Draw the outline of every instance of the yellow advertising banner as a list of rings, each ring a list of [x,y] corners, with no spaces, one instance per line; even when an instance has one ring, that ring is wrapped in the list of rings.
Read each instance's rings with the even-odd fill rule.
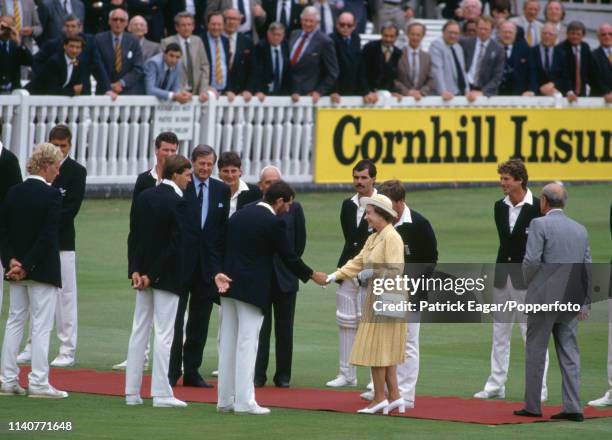
[[[314,183],[348,183],[352,181],[351,170],[357,161],[368,157],[376,163],[379,181],[395,178],[405,182],[481,182],[498,180],[496,165],[511,158],[521,158],[527,164],[530,180],[612,180],[612,108],[584,109],[474,108],[338,109],[319,108],[317,112]]]

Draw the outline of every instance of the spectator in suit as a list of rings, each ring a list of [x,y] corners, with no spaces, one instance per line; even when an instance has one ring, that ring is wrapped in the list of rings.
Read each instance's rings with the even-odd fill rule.
[[[154,407],[187,407],[186,403],[175,398],[167,378],[171,346],[174,334],[173,328],[180,296],[185,295],[181,274],[182,268],[182,226],[184,211],[183,194],[191,180],[192,169],[189,160],[182,156],[175,156],[167,159],[164,166],[161,185],[148,189],[137,197],[133,221],[136,247],[131,253],[133,260],[129,263],[133,288],[137,290],[132,331],[129,344],[126,374],[125,392],[127,405],[139,405],[143,403],[140,394],[144,364],[143,360],[153,323],[155,332],[155,345],[151,391]]]
[[[33,47],[34,39],[40,36],[43,30],[40,21],[36,6],[33,0],[11,0],[0,2],[0,16],[10,16],[14,17],[16,30],[20,35],[23,43],[31,52]]]
[[[504,72],[499,89],[499,95],[505,96],[512,95],[533,96],[536,88],[536,82],[534,65],[529,47],[525,41],[517,38],[517,27],[512,21],[503,22],[499,27],[499,36],[500,42],[503,46],[505,54]]]
[[[470,90],[467,94],[467,97],[470,102],[474,101],[478,96],[493,96],[497,95],[499,86],[502,80],[505,55],[502,47],[490,37],[495,23],[491,17],[482,17],[478,20],[477,37],[461,39],[460,43],[463,49],[465,56],[465,63],[467,71],[467,79]]]
[[[587,88],[587,84],[591,85],[592,69],[592,64],[590,47],[587,43],[583,41],[586,34],[586,27],[581,21],[573,21],[568,24],[567,31],[567,39],[560,44],[567,61],[569,68],[569,86],[566,95],[569,102],[575,102],[579,96],[586,96]]]
[[[455,14],[464,24],[467,22],[474,20],[478,20],[482,14],[482,10],[483,6],[480,0],[462,0],[460,4],[458,9]]]
[[[593,67],[592,74],[592,85],[591,96],[603,96],[607,103],[612,103],[612,24],[604,23],[599,28],[597,34],[600,44],[600,46],[592,52]]]
[[[229,42],[227,38],[222,35],[224,28],[224,20],[221,12],[211,12],[207,19],[207,31],[203,38],[204,46],[210,64],[209,87],[219,95],[225,91],[229,84]]]
[[[381,39],[367,43],[362,49],[362,53],[366,75],[367,89],[372,92],[366,100],[366,102],[373,103],[377,101],[378,97],[375,92],[378,90],[393,90],[395,80],[398,74],[398,63],[402,53],[400,49],[395,46],[399,33],[399,29],[393,23],[386,23],[383,27],[381,33]]]
[[[96,46],[110,82],[112,96],[120,95],[135,95],[144,93],[144,86],[142,66],[142,53],[140,45],[136,38],[125,31],[128,23],[128,13],[122,9],[115,9],[109,15],[109,22],[110,30],[96,35],[95,40]],[[97,93],[102,93],[99,87]]]
[[[348,12],[352,13],[355,18],[356,22],[356,26],[355,30],[357,34],[365,33],[368,16],[367,6],[367,2],[362,0],[343,0],[343,7],[339,8],[341,12]]]
[[[65,18],[69,15],[75,15],[83,23],[85,19],[85,8],[83,4],[80,0],[45,0],[40,3],[37,10],[43,31],[36,40],[39,46],[52,39],[57,38],[62,36],[62,31]]]
[[[554,46],[557,39],[557,27],[552,23],[545,23],[542,28],[541,34],[540,43],[532,48],[532,58],[534,62],[536,79],[536,93],[545,96],[553,96],[557,93],[565,94],[569,87],[569,68],[561,46]]]
[[[365,68],[361,51],[361,43],[359,35],[355,30],[356,26],[355,18],[351,12],[344,12],[340,14],[336,23],[336,31],[330,35],[334,43],[339,69],[338,79],[332,88],[330,96],[333,103],[339,103],[342,95],[349,96],[359,95],[364,96],[368,93],[365,75]]]
[[[203,35],[205,31],[204,24],[206,20],[207,12],[206,13],[207,0],[172,0],[167,2],[164,13],[166,24],[166,32],[168,36],[175,34],[177,32],[175,24],[175,17],[182,12],[188,12],[194,19],[195,28],[193,33],[196,35]]]
[[[287,237],[286,224],[279,216],[288,212],[295,196],[293,189],[283,181],[273,182],[262,201],[240,210],[229,220],[223,267],[215,276],[215,283],[221,298],[221,323],[219,353],[219,378],[217,411],[259,415],[269,414],[270,410],[259,406],[255,399],[253,376],[259,335],[265,311],[269,306],[271,299],[271,274],[274,270],[273,261],[275,254],[285,263],[290,271],[304,282],[312,279],[320,285],[325,285],[326,275],[320,272],[315,272],[306,265],[291,247]]]
[[[464,21],[461,27],[461,34],[462,38],[466,38],[475,37],[477,36],[477,33],[478,19],[472,19]]]
[[[302,11],[306,5],[306,3],[302,3],[291,0],[262,0],[262,6],[266,12],[266,21],[261,33],[261,38],[264,38],[263,33],[268,31],[271,24],[275,22],[282,24],[285,30],[285,36],[288,38],[294,30],[300,29],[300,16]]]
[[[165,20],[164,13],[167,1],[169,0],[148,0],[144,1],[140,0],[127,0],[127,11],[131,17],[140,16],[146,20],[147,28],[146,37],[150,40],[159,43],[165,35]]]
[[[327,35],[331,35],[334,31],[335,27],[334,24],[336,21],[340,12],[340,9],[337,5],[335,0],[313,0],[311,4],[319,11],[320,19],[319,25],[319,29],[323,34]]]
[[[293,333],[296,299],[299,286],[298,279],[282,261],[278,255],[274,255],[270,295],[270,304],[264,311],[264,318],[260,332],[254,379],[255,387],[262,387],[266,384],[270,347],[270,339],[273,316],[274,322],[276,368],[273,381],[278,388],[288,388],[290,384],[292,365],[293,343]],[[285,222],[288,243],[298,257],[302,257],[306,244],[306,229],[304,212],[299,202],[294,201],[287,212],[279,217]],[[259,186],[264,195],[273,183],[282,179],[281,173],[276,167],[268,166],[261,170]]]
[[[83,49],[84,41],[79,35],[71,37],[64,37],[63,52],[54,55],[49,58],[42,67],[39,72],[27,86],[28,91],[33,94],[51,95],[77,96],[81,95],[83,88],[81,67],[78,58]]]
[[[199,373],[208,332],[209,321],[213,305],[219,299],[214,284],[214,276],[221,271],[226,230],[230,201],[230,188],[222,182],[211,177],[216,160],[216,152],[208,145],[198,145],[192,152],[191,158],[194,169],[193,178],[185,193],[186,208],[185,219],[185,258],[183,278],[189,290],[189,295],[184,295],[180,299],[176,317],[174,337],[171,352],[169,372],[169,379],[171,386],[175,386],[179,378],[183,375],[183,386],[212,388]],[[189,307],[184,343],[183,339],[184,317],[188,305]]]
[[[47,61],[53,56],[64,52],[63,45],[66,37],[74,37],[78,36],[84,40],[84,44],[83,49],[77,58],[81,77],[82,90],[81,95],[92,95],[90,76],[93,75],[99,85],[100,89],[105,91],[110,90],[110,83],[105,69],[100,58],[100,55],[96,48],[93,36],[83,33],[80,20],[75,15],[70,15],[65,18],[64,25],[63,36],[46,42],[34,56],[32,69],[34,77],[42,75],[43,67]]]
[[[339,69],[333,41],[318,29],[320,18],[319,12],[314,6],[308,6],[301,12],[301,22],[302,30],[297,30],[293,32],[289,40],[290,54],[289,72],[291,97],[294,102],[298,101],[300,95],[310,95],[314,103],[318,102],[320,96],[328,94],[338,78]]]
[[[545,6],[544,13],[545,22],[551,23],[555,27],[557,38],[555,44],[562,41],[566,39],[567,28],[563,21],[565,17],[566,12],[561,1],[555,0],[548,0]]]
[[[504,22],[509,19],[510,15],[510,0],[490,0],[490,13],[491,17],[495,20],[495,25],[492,32],[492,37],[494,40],[498,40],[497,30],[499,26]]]
[[[32,318],[32,369],[28,376],[28,394],[32,397],[61,399],[69,396],[66,392],[55,389],[49,382],[48,351],[58,290],[62,287],[59,242],[59,234],[62,197],[60,191],[50,185],[58,174],[62,157],[61,151],[52,144],[44,143],[36,147],[27,164],[27,170],[30,175],[25,182],[12,187],[5,198],[0,219],[0,253],[3,266],[8,270],[5,275],[10,287],[10,303],[0,363],[1,392],[5,395],[25,395],[26,391],[19,385],[19,370],[16,359],[23,334],[28,310]]]
[[[584,226],[569,218],[563,210],[566,204],[567,192],[559,183],[550,183],[543,188],[540,200],[540,210],[544,216],[531,220],[523,265],[523,271],[527,285],[526,303],[531,305],[552,304],[556,301],[580,305],[582,311],[543,311],[529,314],[527,318],[527,328],[525,358],[525,404],[523,409],[514,412],[515,415],[533,417],[542,416],[540,391],[544,374],[546,353],[552,333],[562,377],[562,411],[550,419],[580,422],[584,420],[580,403],[580,359],[577,343],[577,322],[588,318],[588,309],[590,305],[591,274],[588,265],[592,262],[588,240],[588,234]]]
[[[266,12],[262,7],[261,0],[208,0],[207,7],[207,16],[214,12],[218,12],[222,13],[226,10],[232,8],[237,8],[243,17],[243,20],[237,30],[238,33],[244,34],[255,42],[258,40],[258,30],[264,27],[266,20]]]
[[[405,29],[406,23],[406,19],[412,17],[412,15],[407,16],[407,7],[409,2],[406,0],[371,0],[369,3],[372,10],[374,28],[374,32],[378,33],[382,33],[383,29],[389,24],[393,24],[398,29]]]
[[[189,13],[184,11],[175,16],[174,21],[177,34],[168,37],[162,40],[161,46],[163,50],[169,43],[177,43],[181,47],[182,53],[181,83],[180,89],[188,91],[198,96],[200,101],[204,102],[208,99],[209,81],[209,59],[206,53],[203,42],[198,36],[194,34],[195,25],[194,16]]]
[[[85,14],[84,28],[86,33],[95,35],[109,30],[108,21],[108,16],[111,11],[115,9],[122,9],[127,10],[127,0],[84,0]]]
[[[242,17],[240,11],[234,8],[228,8],[223,12],[224,22],[224,36],[228,39],[229,49],[228,55],[229,61],[229,80],[228,89],[226,93],[230,102],[234,99],[236,94],[242,94],[246,102],[251,100],[252,95],[248,89],[249,75],[251,71],[251,67],[253,47],[253,43],[250,38],[241,33],[237,32]]]
[[[252,59],[252,72],[249,79],[249,90],[257,96],[260,101],[264,101],[266,95],[278,96],[287,95],[289,92],[289,55],[287,42],[285,38],[285,29],[282,24],[273,21],[270,25],[265,38],[260,40],[255,47]]]
[[[540,4],[538,0],[526,0],[523,4],[523,15],[509,19],[509,20],[522,29],[524,33],[524,37],[525,41],[529,47],[533,47],[539,43],[539,41],[542,24],[537,18],[540,12]]]
[[[130,19],[127,30],[138,39],[142,52],[143,64],[152,57],[162,52],[159,43],[147,39],[145,36],[148,32],[148,25],[146,20],[141,15],[136,15]]]
[[[156,55],[148,60],[144,65],[145,81],[145,90],[147,94],[155,96],[162,100],[172,101],[176,101],[182,104],[190,102],[192,98],[192,94],[188,91],[180,90],[180,83],[179,79],[181,68],[181,49],[179,45],[175,43],[170,43],[165,48],[164,52]]]
[[[394,83],[394,94],[399,100],[403,96],[410,96],[418,101],[424,96],[431,94],[433,89],[433,82],[431,58],[428,53],[422,50],[421,44],[426,32],[426,26],[417,22],[408,25],[406,32],[408,39],[408,46],[402,50],[402,55],[398,64],[398,73],[397,78]]]
[[[17,31],[13,17],[5,16],[0,16],[0,94],[10,94],[13,90],[22,88],[20,80],[21,76],[20,70],[21,66],[32,66],[32,55],[25,45],[22,44],[21,39]]]
[[[441,38],[432,42],[429,49],[429,54],[431,58],[435,92],[447,101],[458,95],[460,96],[466,94],[469,90],[469,86],[466,73],[465,63],[465,59],[461,45],[459,45],[460,28],[457,22],[450,20],[443,27],[443,34]]]
[[[242,173],[242,162],[239,155],[236,152],[230,151],[221,154],[218,161],[219,176],[224,183],[230,187],[230,202],[229,215],[230,217],[238,210],[248,204],[258,200],[262,198],[262,192],[257,186],[247,183],[241,179]]]

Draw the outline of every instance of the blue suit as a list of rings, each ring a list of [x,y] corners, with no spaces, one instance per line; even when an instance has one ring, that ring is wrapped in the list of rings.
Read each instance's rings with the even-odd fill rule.
[[[181,67],[180,60],[176,67],[171,68],[165,85],[163,84],[165,79],[166,71],[168,68],[164,62],[164,54],[160,53],[147,60],[144,65],[145,85],[145,91],[147,95],[152,95],[164,100],[170,100],[170,93],[179,91],[179,74]]]
[[[117,73],[115,69],[115,57],[112,31],[108,31],[95,35],[95,41],[96,47],[111,84],[117,81],[123,81],[123,95],[137,95],[144,94],[143,74],[142,65],[143,64],[141,47],[137,39],[127,32],[123,33],[121,39],[121,70]],[[102,94],[108,90],[102,90],[100,84],[98,84],[96,93]]]

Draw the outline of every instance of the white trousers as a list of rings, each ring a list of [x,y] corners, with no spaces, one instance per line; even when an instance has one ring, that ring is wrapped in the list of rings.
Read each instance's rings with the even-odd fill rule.
[[[56,306],[55,319],[57,336],[60,342],[59,350],[59,354],[71,358],[75,357],[77,338],[77,289],[76,276],[75,251],[60,251],[62,287],[58,292],[58,300]]]
[[[411,316],[409,318],[407,329],[407,333],[405,351],[405,362],[397,366],[397,375],[399,391],[404,400],[408,402],[414,403],[420,363],[419,348],[420,318],[420,313],[416,312],[409,312]]]
[[[226,298],[222,296],[220,300],[222,317],[220,335],[219,358],[218,395],[218,407],[225,407],[233,405],[235,411],[248,411],[256,407],[254,383],[254,374],[259,338],[259,334],[264,317],[260,308],[244,302],[230,298]]]
[[[132,331],[129,342],[126,371],[126,382],[125,391],[126,395],[139,395],[142,382],[144,367],[145,351],[147,347],[152,325],[154,328],[154,348],[151,390],[151,397],[173,397],[173,391],[169,384],[168,375],[170,352],[174,334],[174,326],[179,300],[178,295],[167,291],[149,288],[142,291],[137,291]]]
[[[2,313],[3,297],[4,275],[4,269],[1,263],[0,264],[0,317]]]
[[[33,386],[44,387],[49,385],[48,377],[49,371],[48,358],[50,335],[53,325],[53,319],[58,287],[33,281],[10,282],[10,302],[0,364],[0,380],[4,383],[18,382],[19,370],[16,360],[23,335],[26,321],[30,313],[32,325],[32,358],[31,363],[32,369],[29,375],[29,384]]]
[[[490,392],[505,391],[505,384],[507,380],[510,360],[511,341],[513,324],[517,320],[524,344],[526,340],[527,325],[524,315],[519,315],[517,311],[513,316],[506,314],[501,321],[498,320],[493,322],[493,330],[491,356],[491,372],[485,385],[484,390]],[[495,303],[503,303],[510,300],[513,300],[524,304],[525,300],[526,290],[516,289],[513,286],[509,275],[506,284],[502,289],[494,288],[493,294]],[[549,365],[549,356],[547,349],[545,362],[544,375],[542,386],[542,396],[545,400],[548,396],[547,387],[547,373]]]
[[[339,374],[352,381],[356,379],[356,367],[350,364],[349,360],[361,315],[361,306],[359,298],[359,286],[354,280],[350,279],[341,282],[336,292],[336,320],[338,325],[339,335]]]
[[[608,377],[609,389],[606,394],[608,399],[612,400],[612,298],[608,298],[609,314],[609,323],[608,346],[608,360],[607,369]]]

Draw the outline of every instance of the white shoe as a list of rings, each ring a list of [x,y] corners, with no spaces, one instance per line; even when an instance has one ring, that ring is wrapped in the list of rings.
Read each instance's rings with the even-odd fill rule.
[[[336,378],[326,383],[326,386],[331,387],[355,387],[357,384],[357,379],[355,378],[350,380],[346,378],[346,377],[342,375],[338,375]]]
[[[125,370],[127,365],[127,360],[126,360],[122,362],[114,365],[112,366],[112,370]]]
[[[357,413],[368,414],[374,414],[380,411],[384,411],[388,407],[389,403],[387,399],[386,399],[370,408],[367,407],[359,410],[358,409]]]
[[[218,405],[217,410],[217,412],[222,413],[233,413],[234,411],[234,407],[233,405],[229,405],[227,406],[219,407]]]
[[[55,367],[59,367],[61,368],[74,366],[75,362],[74,358],[62,355],[58,355],[50,364],[50,366]]]
[[[589,406],[597,407],[601,407],[612,406],[612,398],[610,398],[611,393],[606,393],[604,396],[598,399],[587,402]]]
[[[31,351],[22,351],[17,357],[17,363],[20,364],[30,364],[32,355]]]
[[[218,370],[213,370],[215,371],[212,371],[211,375],[214,377],[218,377]]]
[[[473,395],[474,398],[481,399],[490,399],[495,398],[504,399],[505,397],[505,391],[501,390],[490,391],[482,390]]]
[[[153,397],[153,407],[177,407],[182,408],[187,407],[187,403],[173,397]]]
[[[374,398],[374,392],[370,390],[367,391],[360,394],[361,399],[368,401],[372,401]]]
[[[0,387],[0,395],[8,396],[19,395],[21,396],[26,395],[26,390],[19,385],[20,384],[15,381],[9,382],[3,383]]]
[[[547,394],[541,394],[541,402],[545,402],[549,399],[548,398]]]
[[[260,415],[267,415],[271,412],[269,408],[262,407],[258,405],[257,405],[252,408],[246,411],[239,411],[233,410],[237,414],[241,414]]]
[[[62,399],[68,397],[68,393],[67,392],[55,389],[53,386],[49,385],[46,387],[36,387],[28,386],[28,397],[37,398]]]
[[[400,398],[390,403],[384,408],[383,409],[383,415],[387,415],[393,411],[394,409],[398,409],[398,412],[401,414],[405,413],[406,406],[405,401],[401,396]]]
[[[141,405],[143,404],[143,401],[140,395],[126,395],[125,398],[126,405],[130,406]]]

